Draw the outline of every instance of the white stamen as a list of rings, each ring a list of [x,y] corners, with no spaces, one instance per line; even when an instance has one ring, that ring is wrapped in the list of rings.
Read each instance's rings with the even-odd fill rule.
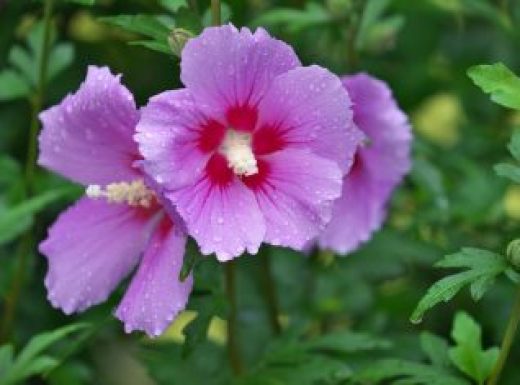
[[[258,173],[257,162],[251,147],[251,134],[238,132],[232,129],[228,129],[226,135],[220,148],[220,152],[226,157],[229,166],[237,176],[250,176]]]
[[[103,188],[99,185],[89,185],[86,189],[86,195],[93,199],[98,199],[105,198],[110,203],[125,203],[131,206],[138,206],[149,207],[155,197],[154,191],[149,190],[142,180],[138,179],[131,182],[122,182],[109,184]]]

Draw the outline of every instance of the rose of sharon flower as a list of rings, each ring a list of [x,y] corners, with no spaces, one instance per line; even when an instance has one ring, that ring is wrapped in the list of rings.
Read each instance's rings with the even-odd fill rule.
[[[334,200],[340,196],[343,176],[350,169],[355,150],[363,135],[353,124],[349,97],[338,77],[318,66],[302,67],[291,47],[269,36],[265,30],[259,28],[254,34],[247,28],[238,29],[231,25],[205,29],[201,35],[188,41],[181,55],[181,79],[186,88],[162,93],[152,98],[143,110],[136,137],[145,160],[145,170],[165,191],[165,197],[173,203],[204,254],[215,253],[220,261],[228,260],[245,252],[256,253],[262,242],[300,249],[311,239],[315,238],[329,221]]]
[[[375,230],[381,227],[386,215],[385,208],[393,191],[409,170],[410,166],[411,129],[407,118],[397,105],[388,86],[383,82],[365,74],[343,77],[343,83],[352,99],[355,123],[363,132],[367,138],[357,151],[351,171],[346,177],[341,198],[336,201],[333,213],[333,218],[319,239],[319,245],[323,248],[328,248],[340,253],[347,253],[353,251],[363,242],[367,241]]]
[[[41,243],[39,249],[47,258],[49,267],[45,282],[51,303],[68,314],[84,310],[107,299],[112,290],[138,265],[140,265],[115,313],[118,318],[124,322],[126,331],[143,330],[151,336],[159,335],[185,306],[192,287],[192,276],[181,283],[178,278],[182,264],[186,238],[181,225],[172,221],[166,213],[157,190],[152,190],[136,162],[141,158],[132,136],[139,117],[132,94],[120,83],[120,77],[112,75],[107,68],[89,67],[87,78],[75,94],[67,96],[60,104],[41,113],[40,118],[44,126],[39,139],[40,149],[39,164],[77,182],[87,186],[86,195],[73,206],[61,214],[49,231],[48,238]]]

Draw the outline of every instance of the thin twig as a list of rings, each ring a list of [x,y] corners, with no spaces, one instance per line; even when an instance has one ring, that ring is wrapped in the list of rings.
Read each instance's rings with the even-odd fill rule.
[[[509,318],[508,322],[502,343],[499,356],[496,363],[494,367],[491,375],[487,383],[489,385],[497,385],[501,374],[507,360],[512,344],[514,340],[517,329],[520,322],[520,289],[519,287],[515,302]]]
[[[235,267],[235,261],[230,261],[224,264],[226,293],[229,303],[229,314],[227,322],[227,340],[228,354],[231,367],[235,375],[238,375],[242,373],[242,364],[239,346],[239,340],[237,326],[238,328],[238,316],[236,294]]]
[[[271,262],[271,257],[268,251],[258,256],[260,263],[261,275],[260,277],[262,285],[262,289],[267,307],[270,325],[273,332],[276,335],[280,334],[282,329],[279,320],[279,304],[276,289],[276,283],[273,277]]]

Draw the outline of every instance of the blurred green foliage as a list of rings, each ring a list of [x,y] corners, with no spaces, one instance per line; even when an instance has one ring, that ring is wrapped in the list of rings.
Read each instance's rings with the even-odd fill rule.
[[[224,0],[222,17],[238,26],[261,26],[294,46],[303,63],[324,65],[340,75],[365,70],[389,83],[400,105],[411,116],[415,134],[413,170],[393,198],[386,226],[368,243],[347,258],[314,251],[304,255],[283,249],[267,248],[261,253],[270,255],[284,333],[274,337],[270,327],[257,258],[246,255],[239,259],[237,280],[241,350],[248,372],[232,380],[225,348],[225,328],[220,327],[228,312],[220,266],[211,258],[200,259],[191,244],[196,286],[188,308],[198,315],[186,325],[174,324],[165,337],[152,341],[138,334],[124,335],[121,325],[109,316],[121,296],[122,288],[106,303],[79,315],[66,317],[48,304],[43,284],[46,267],[35,246],[55,218],[79,193],[61,178],[40,169],[35,173],[33,198],[27,198],[23,181],[29,137],[30,116],[42,59],[42,1],[14,0],[0,3],[0,299],[0,315],[2,319],[16,279],[24,278],[9,344],[0,347],[0,384],[17,383],[63,385],[112,384],[204,385],[211,384],[270,385],[376,383],[445,385],[482,384],[498,351],[486,347],[498,345],[512,304],[514,284],[501,273],[511,269],[503,256],[508,243],[518,235],[520,215],[519,169],[510,159],[520,160],[519,135],[514,135],[507,152],[510,135],[520,127],[520,113],[491,103],[472,80],[502,106],[519,108],[520,41],[520,2],[515,0]],[[174,27],[197,33],[210,23],[209,0],[55,0],[44,107],[54,104],[81,83],[88,64],[107,65],[123,76],[140,104],[162,90],[180,87],[178,58],[170,54],[168,36]],[[422,324],[414,325],[408,320],[428,287],[449,280],[454,286],[424,303],[421,312],[447,298],[454,299],[428,312]],[[500,384],[517,385],[519,376],[520,344],[515,344]],[[59,341],[49,340],[30,359],[33,367],[10,375],[25,352],[46,336],[60,336]],[[462,248],[460,253],[445,258],[438,266],[469,269],[448,276],[431,265]],[[75,338],[65,337],[76,322],[88,322]],[[23,250],[19,235],[30,233],[31,247]],[[21,272],[17,268],[19,253],[27,254],[27,263]],[[500,61],[505,65],[476,66]],[[469,284],[472,290],[457,291]]]

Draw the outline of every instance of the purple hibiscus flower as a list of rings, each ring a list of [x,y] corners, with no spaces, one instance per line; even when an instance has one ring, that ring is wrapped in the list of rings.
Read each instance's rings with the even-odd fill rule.
[[[47,257],[49,269],[45,281],[51,303],[68,314],[86,309],[107,299],[112,290],[138,265],[140,265],[116,311],[116,316],[124,322],[126,331],[143,330],[151,336],[160,334],[185,306],[192,287],[192,276],[181,283],[178,278],[182,264],[186,238],[182,225],[171,220],[176,215],[167,215],[159,193],[146,179],[138,164],[141,157],[133,137],[139,114],[132,95],[120,82],[120,77],[112,75],[107,68],[89,67],[86,80],[75,94],[67,96],[60,104],[40,113],[43,129],[39,138],[40,147],[39,164],[88,187],[86,195],[60,216],[49,231],[48,238],[41,243],[39,249]]]
[[[183,49],[181,63],[181,79],[186,88],[162,93],[152,98],[143,110],[135,138],[145,159],[145,170],[165,190],[165,197],[173,203],[204,254],[216,253],[218,260],[226,261],[247,251],[255,254],[262,242],[300,249],[311,239],[315,238],[329,221],[334,201],[341,193],[343,177],[351,167],[355,151],[363,136],[353,123],[349,97],[338,77],[318,66],[302,67],[291,47],[269,36],[265,30],[259,28],[254,34],[247,28],[238,29],[231,25],[206,29],[199,37],[191,39]]]
[[[385,207],[393,191],[410,168],[411,129],[407,118],[397,105],[388,86],[383,82],[365,74],[343,77],[343,83],[352,99],[355,123],[367,137],[366,143],[360,146],[356,154],[354,164],[350,173],[346,175],[341,198],[336,201],[333,212],[333,218],[319,238],[319,245],[323,248],[328,248],[340,253],[348,253],[356,249],[363,242],[367,241],[375,230],[381,227],[386,215]]]

